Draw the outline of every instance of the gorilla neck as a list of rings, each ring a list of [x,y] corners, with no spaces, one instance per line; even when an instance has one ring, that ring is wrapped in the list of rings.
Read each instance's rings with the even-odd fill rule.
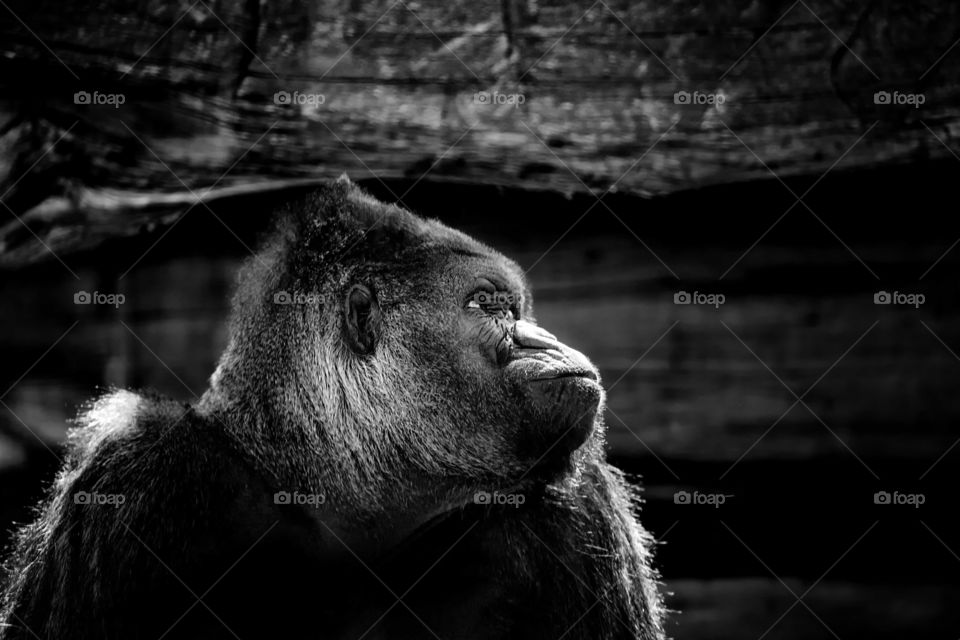
[[[274,491],[321,496],[318,506],[310,505],[298,510],[295,506],[284,507],[306,514],[330,535],[324,536],[337,552],[345,546],[362,555],[392,548],[425,524],[449,509],[449,500],[438,498],[436,490],[428,479],[398,468],[396,463],[404,457],[381,447],[381,456],[375,460],[365,453],[376,450],[369,441],[358,441],[355,447],[343,446],[346,433],[373,433],[372,425],[339,423],[317,419],[305,411],[290,408],[302,406],[297,402],[281,402],[282,412],[259,396],[235,391],[245,389],[237,380],[220,384],[226,372],[218,371],[209,389],[197,404],[196,411],[215,429],[222,430]]]

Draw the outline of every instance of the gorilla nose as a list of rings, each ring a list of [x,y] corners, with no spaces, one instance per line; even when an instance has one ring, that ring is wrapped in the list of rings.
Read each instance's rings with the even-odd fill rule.
[[[553,349],[560,350],[561,344],[554,335],[539,327],[523,320],[518,320],[514,325],[514,341],[518,346],[526,348],[543,349]]]
[[[599,382],[599,377],[595,368],[584,355],[560,342],[554,335],[531,323],[520,320],[515,323],[513,329],[513,340],[515,347],[512,358],[529,363],[527,378],[531,380],[538,379],[543,380],[570,377],[588,378],[594,382]]]

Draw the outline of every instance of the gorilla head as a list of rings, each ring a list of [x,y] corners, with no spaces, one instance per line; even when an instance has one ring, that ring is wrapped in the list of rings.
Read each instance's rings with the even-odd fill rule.
[[[265,248],[246,265],[236,297],[230,341],[199,409],[257,434],[263,466],[272,470],[280,484],[312,482],[310,489],[326,494],[331,510],[343,509],[345,522],[381,523],[375,535],[401,535],[433,517],[469,503],[476,491],[525,491],[554,482],[575,482],[580,460],[599,454],[601,436],[597,420],[604,398],[597,371],[585,356],[566,346],[536,324],[530,291],[521,269],[514,262],[460,232],[374,199],[344,177],[286,208]],[[278,447],[289,450],[290,455],[275,455]]]

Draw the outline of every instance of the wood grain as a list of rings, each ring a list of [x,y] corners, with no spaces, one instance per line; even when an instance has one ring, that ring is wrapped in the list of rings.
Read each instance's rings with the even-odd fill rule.
[[[0,192],[7,207],[0,209],[0,261],[12,266],[95,245],[105,237],[131,234],[144,225],[169,225],[192,206],[244,190],[274,191],[292,182],[332,178],[347,170],[355,177],[408,178],[546,189],[567,193],[611,191],[652,196],[770,176],[821,175],[842,160],[843,167],[867,167],[950,155],[958,130],[959,58],[952,47],[960,37],[960,8],[948,2],[895,0],[746,3],[640,2],[552,3],[324,2],[118,2],[87,0],[65,7],[51,0],[10,0],[0,27]],[[74,104],[77,91],[118,104]],[[922,96],[923,104],[894,104],[898,96]],[[891,104],[875,104],[876,91],[891,92]]]

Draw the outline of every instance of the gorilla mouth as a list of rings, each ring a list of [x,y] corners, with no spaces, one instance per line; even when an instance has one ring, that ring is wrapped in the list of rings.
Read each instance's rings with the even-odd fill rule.
[[[599,383],[599,378],[596,372],[586,368],[582,369],[564,370],[535,377],[529,381],[536,382],[561,379],[566,378],[585,378],[597,383]]]

